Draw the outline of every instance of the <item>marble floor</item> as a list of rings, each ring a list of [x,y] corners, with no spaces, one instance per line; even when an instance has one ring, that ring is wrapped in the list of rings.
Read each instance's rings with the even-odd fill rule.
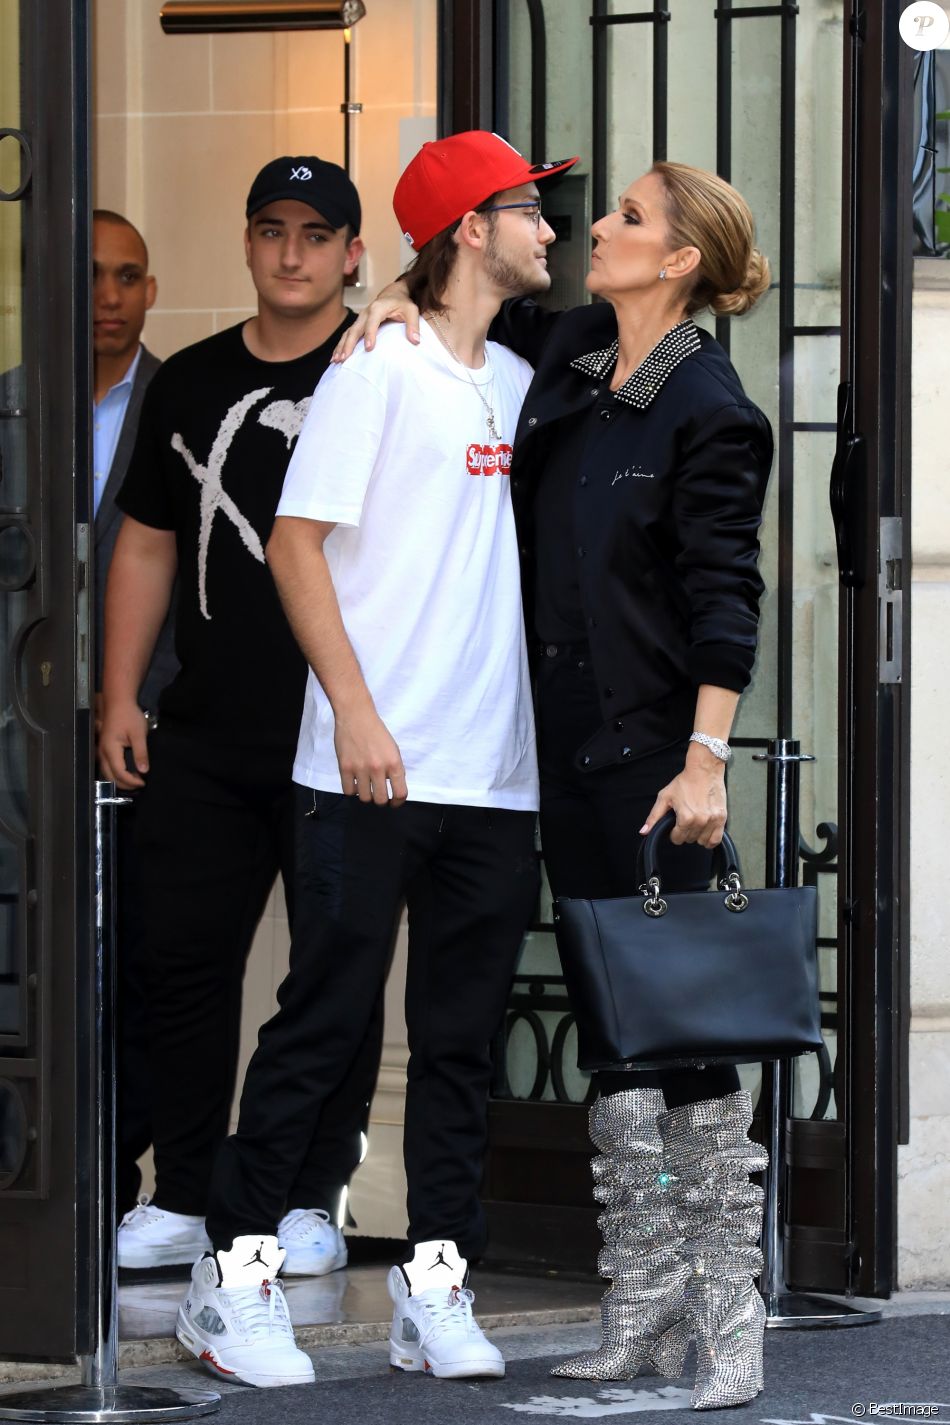
[[[390,1323],[392,1307],[386,1288],[386,1265],[357,1265],[320,1278],[285,1279],[284,1286],[295,1327],[343,1328],[312,1333],[326,1340],[374,1340],[381,1325]],[[577,1321],[597,1316],[601,1290],[595,1281],[580,1282],[554,1277],[530,1277],[487,1271],[475,1271],[470,1282],[476,1296],[475,1308],[479,1318],[501,1326],[521,1321]],[[119,1289],[119,1324],[121,1341],[147,1341],[173,1337],[177,1309],[188,1281],[184,1273],[180,1278],[137,1282],[124,1272]]]

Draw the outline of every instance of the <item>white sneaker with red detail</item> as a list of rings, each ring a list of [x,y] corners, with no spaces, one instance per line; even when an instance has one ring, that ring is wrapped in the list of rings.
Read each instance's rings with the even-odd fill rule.
[[[122,1217],[117,1230],[117,1263],[120,1268],[138,1269],[172,1265],[190,1265],[203,1252],[209,1250],[211,1245],[205,1230],[205,1219],[200,1216],[189,1216],[158,1208],[146,1197],[142,1197],[133,1209]]]
[[[286,1299],[277,1277],[283,1258],[275,1236],[255,1237],[243,1236],[235,1238],[230,1251],[206,1254],[194,1265],[191,1284],[179,1309],[176,1328],[177,1339],[216,1375],[261,1388],[312,1383],[315,1377],[310,1357],[296,1347]]]
[[[411,1262],[391,1268],[387,1285],[395,1307],[390,1336],[390,1365],[402,1371],[421,1371],[442,1378],[503,1377],[506,1365],[500,1351],[488,1341],[472,1314],[473,1293],[465,1287],[467,1264],[452,1241],[434,1241],[417,1244]]]
[[[282,1276],[323,1276],[346,1266],[349,1252],[342,1231],[330,1219],[329,1213],[321,1209],[292,1209],[281,1220],[278,1226],[278,1242],[285,1255],[282,1270]]]

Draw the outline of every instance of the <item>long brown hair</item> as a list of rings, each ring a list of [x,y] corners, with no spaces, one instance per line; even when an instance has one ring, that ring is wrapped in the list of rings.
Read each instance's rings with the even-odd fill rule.
[[[458,257],[458,248],[455,235],[461,222],[461,218],[429,240],[420,250],[404,275],[410,299],[423,313],[430,312],[438,315],[446,311],[445,294]],[[474,211],[488,216],[490,222],[494,223],[495,215],[488,211],[496,201],[498,193],[489,196]]]

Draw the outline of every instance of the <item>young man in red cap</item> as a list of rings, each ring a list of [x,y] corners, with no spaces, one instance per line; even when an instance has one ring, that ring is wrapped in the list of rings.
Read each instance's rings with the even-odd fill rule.
[[[297,906],[290,974],[280,991],[280,1011],[263,1030],[245,1082],[239,1128],[218,1155],[207,1221],[215,1251],[198,1263],[179,1318],[178,1339],[213,1368],[259,1386],[306,1379],[310,1360],[296,1348],[278,1283],[268,1282],[270,1317],[260,1302],[261,1277],[273,1277],[281,1261],[275,1229],[284,1193],[326,1100],[346,1074],[385,976],[401,900],[410,910],[406,1013],[410,1052],[404,1138],[411,1260],[390,1272],[392,1366],[456,1378],[504,1375],[504,1360],[473,1319],[466,1260],[482,1250],[484,1226],[478,1195],[485,1143],[490,1041],[503,1013],[515,959],[538,892],[534,843],[537,773],[515,534],[507,476],[516,421],[531,372],[523,361],[485,339],[503,299],[548,288],[545,250],[555,235],[541,217],[537,181],[577,160],[533,168],[497,135],[470,133],[427,144],[402,175],[393,200],[400,226],[419,253],[408,280],[425,318],[418,347],[395,330],[381,333],[375,354],[329,370],[315,394],[287,475],[267,554],[289,619],[311,668],[294,772],[299,810]]]
[[[341,167],[307,155],[267,163],[249,188],[244,250],[258,299],[256,316],[174,354],[154,376],[146,394],[131,462],[115,501],[124,515],[110,566],[105,603],[104,710],[98,749],[104,774],[124,789],[138,789],[135,837],[140,876],[156,1177],[155,1196],[126,1214],[117,1232],[120,1267],[192,1264],[208,1244],[203,1220],[212,1164],[227,1127],[237,1065],[242,981],[247,952],[279,869],[292,909],[294,816],[291,771],[307,669],[283,613],[263,556],[289,457],[315,386],[343,329],[354,319],[343,303],[344,280],[361,256],[359,194]],[[360,1159],[361,1137],[378,1066],[379,1014],[346,1081],[323,1115],[305,1164],[285,1195],[280,1232],[290,1273],[322,1275],[344,1265],[347,1253],[340,1222],[345,1185]],[[137,696],[178,576],[175,641],[182,667],[158,700],[159,725],[150,735]]]

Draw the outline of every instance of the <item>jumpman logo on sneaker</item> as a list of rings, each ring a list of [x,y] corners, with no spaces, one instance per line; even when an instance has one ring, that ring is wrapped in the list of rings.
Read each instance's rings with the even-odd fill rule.
[[[450,1268],[450,1264],[445,1260],[443,1253],[444,1243],[442,1243],[435,1261],[431,1264],[428,1270],[432,1270],[441,1265]]]
[[[261,1254],[263,1244],[262,1240],[259,1246],[252,1257],[244,1266],[250,1266],[256,1262],[268,1268],[268,1265]]]

